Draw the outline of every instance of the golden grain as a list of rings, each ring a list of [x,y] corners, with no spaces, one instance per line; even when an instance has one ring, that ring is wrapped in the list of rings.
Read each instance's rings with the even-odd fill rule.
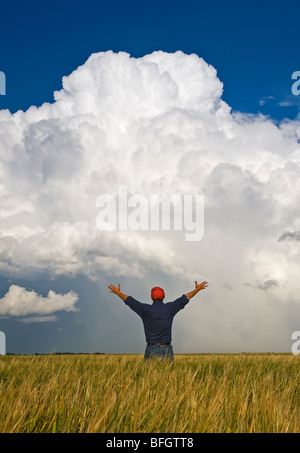
[[[300,432],[300,357],[289,354],[196,354],[175,356],[174,364],[153,360],[145,363],[141,355],[52,355],[41,356],[0,356],[0,432],[45,432],[72,433],[76,432],[143,433],[254,432]]]

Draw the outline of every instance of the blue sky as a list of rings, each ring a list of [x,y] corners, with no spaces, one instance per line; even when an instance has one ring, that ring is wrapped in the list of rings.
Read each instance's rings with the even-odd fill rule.
[[[152,286],[163,286],[171,299],[193,289],[194,280],[202,278],[209,281],[209,288],[198,304],[187,307],[175,327],[175,347],[178,352],[288,351],[292,332],[299,329],[299,294],[300,180],[300,97],[292,94],[292,74],[300,69],[299,46],[299,1],[222,1],[134,0],[7,1],[1,7],[0,48],[0,70],[6,74],[6,96],[0,96],[0,177],[4,180],[0,206],[0,298],[4,298],[12,284],[47,298],[49,291],[70,296],[71,300],[61,299],[61,308],[31,316],[37,295],[25,291],[24,296],[31,308],[22,319],[8,310],[18,308],[12,294],[0,323],[0,329],[6,333],[8,351],[17,353],[48,352],[143,352],[144,342],[142,327],[129,310],[108,293],[107,284],[121,282],[122,290],[144,301]],[[124,183],[125,179],[129,187],[166,190],[165,181],[182,192],[186,187],[206,195],[204,240],[196,244],[184,243],[170,236],[126,236],[107,239],[95,233],[95,197]],[[125,57],[108,54],[95,62],[87,61],[92,53],[124,51],[135,59],[140,58],[141,73],[136,72],[136,60],[129,62]],[[172,54],[180,50],[186,55],[195,54],[217,70],[217,77],[195,59]],[[53,105],[26,115],[9,116],[3,110],[13,113],[45,104]],[[107,97],[101,95],[102,86],[87,86],[102,73]],[[220,98],[234,111],[246,114],[242,121],[233,119]],[[153,83],[148,73],[149,61],[158,69]],[[165,61],[157,55],[141,58],[156,51],[168,53]],[[183,58],[187,67],[186,72],[175,65]],[[176,84],[187,97],[176,98]],[[117,77],[105,78],[106,66]],[[141,118],[145,114],[151,125],[148,130]],[[60,102],[54,103],[54,92],[60,91]],[[78,270],[71,277],[69,269],[76,265]],[[68,75],[66,86],[62,91],[62,78]],[[166,66],[170,78],[161,77]],[[149,92],[143,90],[145,80],[149,82]],[[79,310],[66,310],[68,302]],[[220,80],[223,84],[223,95],[219,93]],[[196,84],[198,75],[205,85]],[[155,255],[155,244],[162,248]],[[79,296],[74,302],[71,291]]]
[[[166,0],[113,0],[108,2],[99,0],[71,1],[30,1],[7,1],[1,6],[0,55],[0,68],[7,76],[7,95],[0,98],[0,108],[9,108],[12,113],[20,109],[27,110],[29,106],[53,101],[53,91],[60,89],[63,76],[71,73],[78,65],[83,64],[91,53],[106,50],[125,51],[134,57],[140,57],[155,50],[170,52],[181,50],[186,53],[196,53],[217,69],[219,79],[224,83],[223,99],[235,110],[253,113],[261,112],[269,115],[274,119],[295,118],[299,107],[299,99],[291,94],[291,74],[299,68],[298,36],[299,24],[299,1],[290,0],[285,3],[267,0],[263,2],[256,0],[250,2],[230,1],[226,2],[220,1],[215,2]],[[259,104],[264,99],[264,105]]]

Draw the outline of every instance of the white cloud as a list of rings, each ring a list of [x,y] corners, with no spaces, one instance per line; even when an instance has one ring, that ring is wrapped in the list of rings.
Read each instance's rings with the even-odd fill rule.
[[[198,56],[177,52],[170,54],[161,51],[139,58],[132,58],[125,52],[116,53],[110,52],[93,53],[86,62],[63,80],[63,89],[54,93],[54,102],[12,114],[6,110],[0,111],[0,181],[0,271],[2,275],[25,276],[42,271],[52,277],[84,275],[94,280],[103,272],[109,276],[144,277],[153,271],[192,282],[201,274],[211,283],[210,292],[216,300],[228,293],[230,298],[243,299],[245,292],[259,298],[270,297],[287,302],[299,291],[299,243],[277,240],[287,231],[300,231],[300,175],[300,118],[277,125],[263,115],[232,114],[230,107],[222,99],[223,86],[215,69]],[[120,186],[127,186],[129,193],[156,194],[203,194],[205,198],[205,226],[204,239],[198,243],[186,243],[181,232],[102,232],[96,229],[96,199],[103,194],[117,195]],[[255,291],[269,282],[279,282],[269,291]],[[290,288],[287,294],[282,283],[287,281]],[[37,296],[34,303],[42,304]]]
[[[49,322],[53,322],[57,320],[57,317],[53,315],[50,315],[46,316],[41,316],[29,317],[21,318],[19,321],[25,324],[34,323]]]
[[[262,97],[259,101],[259,105],[263,106],[264,105],[265,105],[268,100],[274,100],[274,97],[272,96],[266,96]]]
[[[71,291],[68,293],[62,295],[50,290],[45,298],[34,291],[15,285],[11,285],[7,293],[0,300],[0,316],[25,316],[34,314],[43,315],[49,315],[58,311],[76,311],[75,305],[78,300],[78,296],[75,292]],[[44,321],[46,317],[39,319]]]
[[[160,267],[172,272],[178,272],[178,267],[168,255],[172,247],[172,240],[149,235],[145,237],[135,233],[109,235],[98,231],[96,227],[96,201],[99,195],[106,193],[116,193],[120,184],[126,185],[131,193],[194,192],[202,189],[183,175],[187,170],[182,160],[195,160],[209,151],[201,143],[203,134],[209,136],[208,124],[212,134],[218,132],[218,122],[224,130],[230,122],[229,107],[221,100],[222,84],[216,76],[216,70],[196,55],[185,55],[181,51],[171,55],[160,51],[136,60],[123,52],[117,54],[108,52],[91,55],[85,64],[63,79],[63,90],[54,93],[55,100],[53,104],[44,103],[39,109],[33,106],[26,112],[20,111],[13,115],[6,111],[0,111],[0,130],[2,134],[1,201],[0,271],[7,275],[23,275],[42,270],[53,275],[75,275],[81,273],[95,280],[99,271],[129,275],[142,276],[146,265],[152,264],[153,268]],[[164,257],[159,257],[152,250],[157,247],[165,250]],[[89,250],[100,250],[99,254],[90,254]],[[133,258],[135,265],[128,261],[127,257]]]

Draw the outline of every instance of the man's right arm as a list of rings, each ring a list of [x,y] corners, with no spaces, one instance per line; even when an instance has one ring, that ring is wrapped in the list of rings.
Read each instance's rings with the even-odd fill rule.
[[[117,288],[112,284],[108,286],[108,287],[112,293],[113,293],[120,297],[125,303],[127,305],[134,311],[141,316],[144,310],[144,304],[141,303],[135,299],[131,296],[126,295],[120,291],[120,283]]]
[[[113,285],[111,283],[108,287],[112,293],[116,294],[118,296],[124,301],[126,300],[128,296],[124,294],[120,291],[120,283],[117,288]]]

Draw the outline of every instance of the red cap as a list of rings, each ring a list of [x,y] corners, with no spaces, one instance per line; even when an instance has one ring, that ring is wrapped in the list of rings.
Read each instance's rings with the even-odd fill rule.
[[[151,296],[152,300],[158,299],[163,300],[165,298],[165,294],[163,289],[159,287],[153,287],[151,291]]]

